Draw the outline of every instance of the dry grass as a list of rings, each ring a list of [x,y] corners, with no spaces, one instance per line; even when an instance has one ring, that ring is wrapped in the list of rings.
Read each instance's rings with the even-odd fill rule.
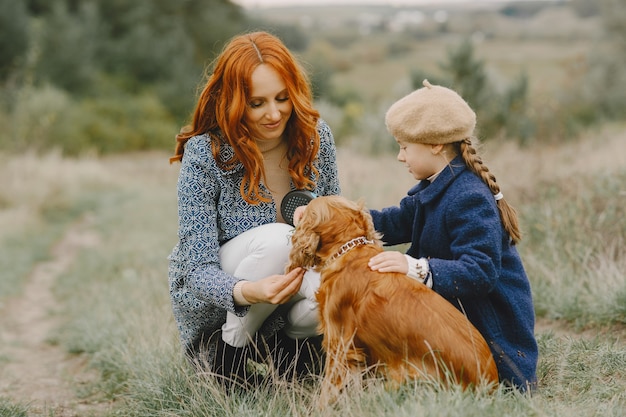
[[[576,181],[576,177],[584,177],[598,175],[609,175],[613,173],[623,171],[626,166],[626,153],[623,149],[626,142],[626,131],[622,125],[603,128],[597,132],[590,133],[581,139],[558,145],[553,144],[544,146],[539,143],[531,147],[523,148],[511,142],[496,143],[490,142],[479,144],[479,151],[485,163],[495,175],[506,197],[515,205],[523,204],[527,199],[532,200],[535,188],[539,183]],[[356,155],[352,149],[340,149],[338,153],[339,170],[343,193],[348,197],[354,199],[364,198],[367,206],[377,208],[398,203],[415,181],[402,163],[398,162],[394,154],[375,156]]]
[[[539,140],[533,147],[525,148],[509,143],[500,144],[490,143],[484,145],[482,150],[485,162],[495,174],[505,193],[515,204],[521,204],[527,199],[533,199],[533,191],[538,184],[549,182],[561,183],[576,182],[577,178],[601,175],[611,175],[623,171],[626,167],[626,153],[623,148],[626,141],[626,132],[623,125],[604,127],[596,132],[590,132],[579,140],[574,140],[557,145],[542,145]]]

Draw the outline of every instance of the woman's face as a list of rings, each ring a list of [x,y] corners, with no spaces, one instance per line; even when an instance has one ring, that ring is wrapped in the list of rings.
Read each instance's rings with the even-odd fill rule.
[[[421,180],[426,179],[440,171],[448,162],[446,158],[441,153],[442,149],[442,145],[432,145],[417,143],[410,143],[397,140],[400,149],[396,159],[405,165],[416,180]]]
[[[253,139],[258,140],[272,140],[280,138],[285,130],[288,121],[292,113],[293,105],[291,101],[284,81],[274,69],[267,65],[261,64],[252,72],[250,94],[244,116],[244,121],[250,132]]]

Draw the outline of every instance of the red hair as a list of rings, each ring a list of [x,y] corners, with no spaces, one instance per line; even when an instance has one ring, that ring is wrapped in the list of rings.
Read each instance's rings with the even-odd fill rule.
[[[248,203],[255,204],[261,201],[271,201],[261,192],[259,179],[264,177],[262,156],[244,121],[244,114],[250,94],[251,76],[260,63],[270,66],[282,77],[293,105],[293,111],[285,129],[288,145],[289,172],[296,188],[314,189],[315,184],[310,175],[319,175],[313,164],[318,152],[320,139],[316,128],[320,113],[312,107],[312,96],[308,78],[291,53],[279,39],[267,32],[255,32],[234,37],[224,48],[217,60],[197,103],[191,124],[184,127],[176,137],[175,155],[170,158],[170,163],[182,160],[185,144],[190,137],[206,133],[211,133],[212,153],[218,165],[225,170],[232,170],[239,161],[246,168],[239,192]],[[220,149],[227,142],[234,150],[233,158],[224,161],[219,157]]]

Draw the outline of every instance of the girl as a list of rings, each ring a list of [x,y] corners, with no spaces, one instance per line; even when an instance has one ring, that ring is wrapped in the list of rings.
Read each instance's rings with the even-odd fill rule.
[[[462,311],[487,340],[497,365],[501,382],[524,391],[535,387],[538,350],[534,334],[534,310],[529,282],[515,244],[521,240],[516,213],[505,201],[495,178],[481,160],[472,144],[476,114],[456,92],[440,86],[433,86],[426,79],[421,88],[394,103],[386,113],[386,125],[400,147],[398,158],[418,182],[400,202],[399,206],[371,211],[376,229],[382,233],[386,245],[411,243],[407,253],[388,251],[373,257],[368,264],[373,271],[405,273],[429,286]]]

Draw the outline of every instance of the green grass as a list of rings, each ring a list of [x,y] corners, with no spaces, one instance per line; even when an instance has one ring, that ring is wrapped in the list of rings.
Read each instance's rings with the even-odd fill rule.
[[[9,399],[10,398],[0,397],[0,417],[28,417],[28,409],[26,405],[20,404],[16,404]]]
[[[103,184],[101,174],[88,159],[78,161],[62,160],[59,155],[53,153],[41,158],[29,153],[16,158],[0,153],[0,173],[6,182],[0,190],[0,262],[3,266],[0,284],[0,301],[6,297],[19,294],[21,290],[20,282],[29,274],[34,264],[48,260],[50,250],[56,241],[60,239],[69,223],[99,205],[99,189]]]
[[[626,181],[626,171],[616,174],[590,176],[580,176],[574,181],[542,184],[537,190],[532,203],[525,206],[522,212],[522,221],[525,225],[526,235],[520,249],[534,285],[536,308],[539,314],[551,318],[562,318],[581,326],[610,324],[617,323],[626,324],[626,281],[624,275],[626,260],[623,249],[626,242],[626,209],[623,185]]]
[[[321,411],[314,406],[319,381],[297,382],[270,378],[271,383],[252,392],[226,395],[212,377],[193,372],[183,358],[170,308],[167,284],[167,257],[176,239],[176,212],[175,189],[177,166],[168,166],[166,154],[134,155],[88,161],[61,159],[41,163],[46,167],[33,176],[33,181],[52,181],[66,193],[59,198],[76,218],[88,212],[92,230],[99,235],[99,246],[82,249],[72,267],[59,278],[54,290],[66,320],[53,339],[70,353],[88,355],[90,369],[99,375],[95,381],[77,387],[79,396],[112,403],[114,409],[103,416],[426,416],[581,416],[622,416],[626,407],[626,351],[624,344],[626,285],[623,278],[626,262],[623,247],[626,236],[623,187],[626,177],[623,167],[612,167],[610,176],[601,168],[572,177],[544,174],[549,181],[536,183],[531,192],[520,193],[515,202],[525,234],[520,249],[532,284],[540,325],[537,329],[540,350],[539,389],[532,397],[500,389],[493,393],[444,390],[427,383],[410,383],[395,391],[387,391],[381,381],[373,380],[363,388],[342,396],[333,410]],[[363,197],[368,205],[378,207],[395,203],[406,191],[411,180],[403,167],[387,155],[377,162],[342,150],[339,154],[344,193],[351,198]],[[24,245],[21,250],[34,253],[19,259],[25,272],[53,245],[51,237],[37,248]],[[27,406],[0,398],[0,410],[8,415],[26,415]],[[68,223],[67,217],[37,215],[38,222],[52,230]],[[12,197],[11,206],[43,203],[31,194]],[[20,224],[11,226],[12,235],[19,236]],[[5,238],[0,244],[0,254],[8,249]],[[47,172],[66,172],[51,180]],[[31,228],[35,221],[23,221],[24,230]]]
[[[33,264],[44,261],[48,258],[48,250],[52,243],[56,241],[60,236],[62,229],[49,226],[43,226],[25,230],[21,233],[16,235],[11,234],[2,236],[0,247],[2,247],[0,254],[0,262],[3,266],[2,278],[0,281],[0,300],[20,293],[21,289],[20,282],[30,271]]]

